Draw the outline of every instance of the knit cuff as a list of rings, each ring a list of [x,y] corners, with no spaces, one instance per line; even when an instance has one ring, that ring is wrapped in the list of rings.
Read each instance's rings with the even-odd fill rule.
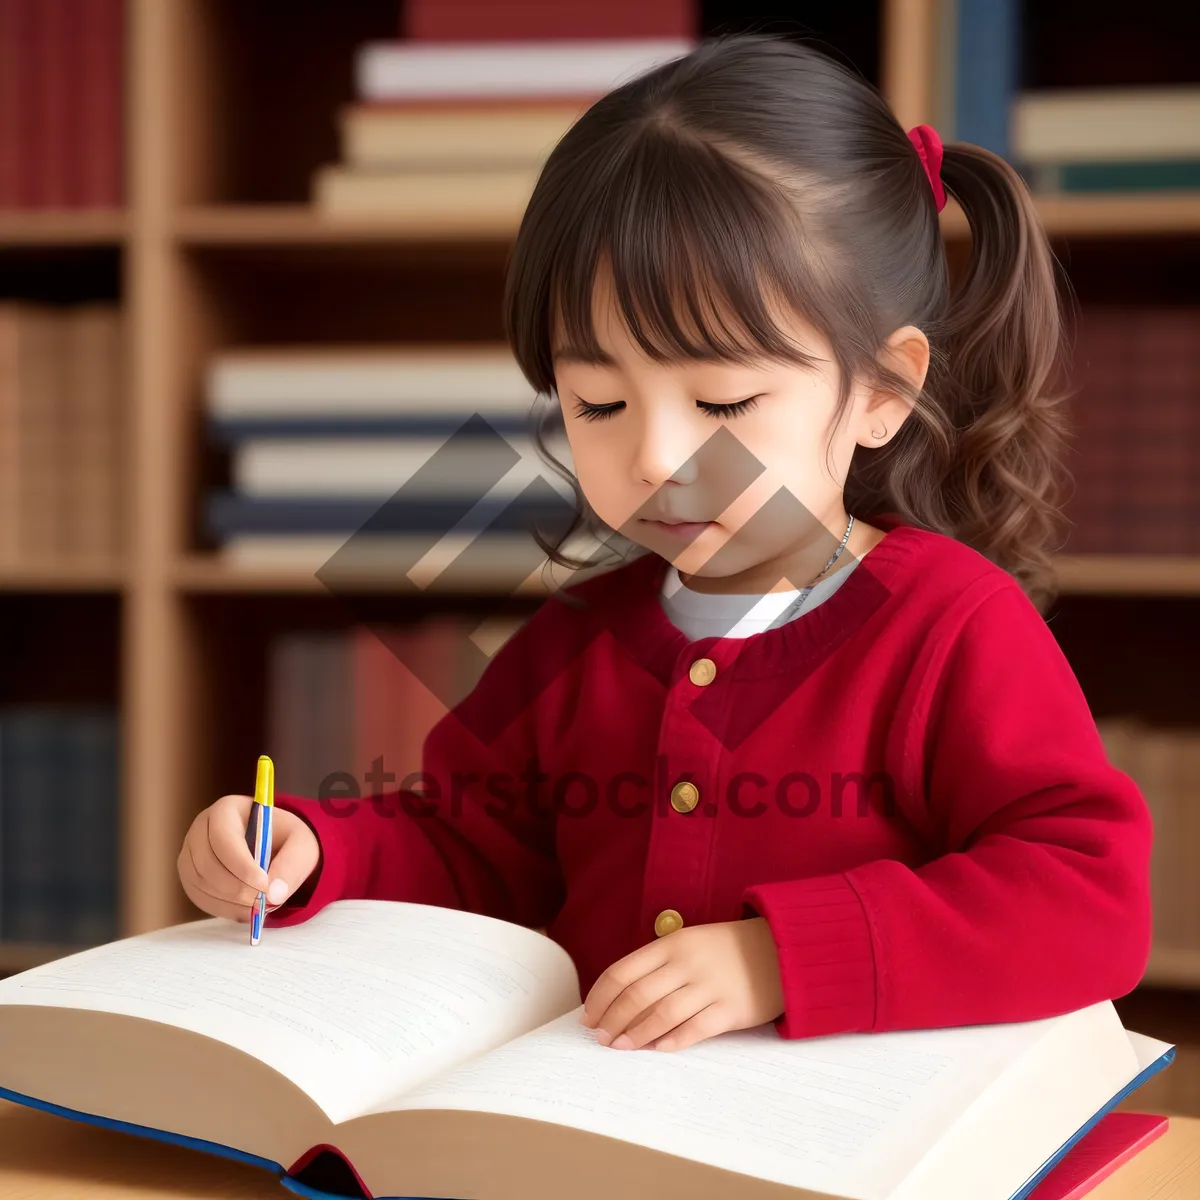
[[[284,927],[300,923],[312,917],[328,903],[345,895],[348,852],[341,844],[336,831],[338,821],[346,818],[329,817],[320,810],[318,802],[310,799],[275,795],[274,802],[276,808],[282,809],[302,819],[313,831],[319,846],[318,863],[308,878],[299,885],[282,905],[267,914],[267,926]]]
[[[871,930],[860,898],[845,874],[833,874],[814,878],[758,884],[743,891],[743,916],[761,916],[767,920],[777,951],[786,1010],[774,1021],[779,1036],[790,1039],[872,1030],[876,1011],[876,973]]]

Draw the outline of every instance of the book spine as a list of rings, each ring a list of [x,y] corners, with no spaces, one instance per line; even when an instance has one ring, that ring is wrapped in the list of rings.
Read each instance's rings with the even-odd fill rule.
[[[64,750],[61,715],[51,708],[14,708],[5,715],[6,743],[3,791],[6,799],[0,841],[4,850],[2,874],[5,940],[52,943],[60,941],[65,931],[61,911],[62,859],[60,840],[66,814],[61,806]]]
[[[1079,194],[1187,190],[1200,188],[1200,158],[1171,160],[1166,159],[1141,161],[1133,160],[1090,163],[1035,164],[1027,173],[1033,190],[1046,194]]]
[[[0,306],[0,566],[12,567],[20,561],[20,532],[19,521],[21,482],[24,465],[20,451],[19,373],[18,369],[19,315],[16,305],[4,304]]]
[[[694,0],[577,0],[570,4],[553,0],[410,0],[402,6],[401,36],[411,40],[441,42],[468,41],[511,41],[604,38],[667,38],[696,36],[699,32],[698,7]]]
[[[40,208],[41,162],[43,153],[39,74],[41,66],[40,50],[42,11],[37,0],[9,0],[13,7],[13,18],[16,29],[16,75],[14,90],[17,100],[17,176],[18,192],[16,206],[23,209]]]
[[[957,0],[957,49],[955,69],[955,140],[976,144],[1005,157],[1009,156],[1009,111],[1019,80],[1019,0]]]
[[[21,561],[47,561],[59,557],[61,544],[61,516],[63,423],[61,409],[61,372],[60,319],[54,310],[25,305],[20,311],[18,365],[18,452],[22,463],[18,517]]]
[[[60,891],[65,898],[62,939],[76,945],[95,945],[113,940],[117,935],[118,872],[117,867],[119,820],[118,722],[114,711],[89,707],[71,711],[63,716],[68,749],[64,756],[63,805],[68,813],[64,828]]]
[[[72,132],[70,89],[70,49],[74,35],[74,27],[66,0],[37,0],[36,35],[36,71],[37,103],[34,110],[39,169],[36,174],[36,208],[64,208],[71,204],[71,178]]]
[[[79,87],[75,91],[80,126],[83,132],[78,154],[80,203],[93,208],[117,208],[123,203],[122,173],[124,132],[123,0],[76,0],[84,60]]]
[[[21,29],[18,9],[20,0],[0,0],[0,209],[14,209],[20,204],[21,136],[21,124],[23,116],[19,83],[22,66],[19,57]]]

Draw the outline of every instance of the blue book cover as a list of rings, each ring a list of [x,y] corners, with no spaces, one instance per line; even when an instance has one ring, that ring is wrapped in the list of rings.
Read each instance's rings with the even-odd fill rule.
[[[1020,83],[1020,5],[1018,0],[957,0],[956,29],[957,45],[954,70],[954,140],[977,144],[1008,159],[1010,150],[1010,105]]]

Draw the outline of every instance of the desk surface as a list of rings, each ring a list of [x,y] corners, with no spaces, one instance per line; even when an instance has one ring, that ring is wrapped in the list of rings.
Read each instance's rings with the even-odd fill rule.
[[[73,1121],[5,1101],[0,1101],[0,1200],[144,1200],[148,1196],[185,1200],[280,1200],[293,1195],[262,1170],[197,1151]],[[1165,1134],[1088,1195],[1088,1200],[1196,1200],[1200,1195],[1200,1120],[1176,1117]]]

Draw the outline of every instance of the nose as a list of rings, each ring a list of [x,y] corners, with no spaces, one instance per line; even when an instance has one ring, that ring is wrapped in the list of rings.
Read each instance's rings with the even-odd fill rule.
[[[683,484],[694,483],[698,476],[696,452],[703,440],[691,424],[670,406],[646,404],[643,410],[641,424],[638,430],[633,466],[637,481],[657,488],[668,482]]]

